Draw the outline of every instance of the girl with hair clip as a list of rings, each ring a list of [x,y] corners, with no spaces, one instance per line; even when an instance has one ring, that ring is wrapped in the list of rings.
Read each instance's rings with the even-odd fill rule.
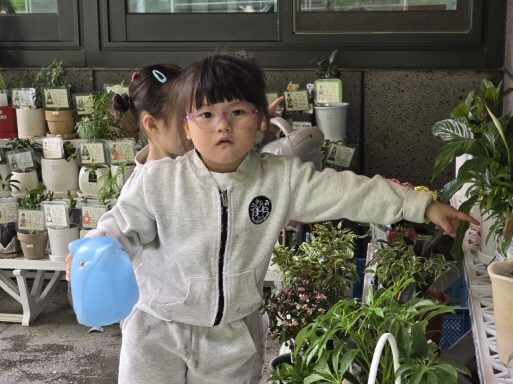
[[[183,384],[256,383],[254,374],[261,317],[259,310],[264,280],[276,240],[288,221],[312,222],[346,218],[357,222],[392,223],[404,218],[416,222],[431,220],[440,229],[454,237],[460,219],[477,224],[475,219],[447,205],[434,201],[429,193],[411,190],[376,176],[371,179],[348,171],[336,172],[330,168],[318,173],[311,162],[303,164],[296,158],[281,157],[270,154],[259,155],[252,149],[257,132],[269,121],[263,72],[252,58],[242,52],[235,55],[215,54],[193,64],[183,72],[178,91],[177,115],[182,119],[183,130],[178,130],[183,142],[192,142],[194,149],[174,159],[167,157],[146,163],[124,188],[118,202],[112,210],[103,215],[96,229],[87,236],[108,235],[119,240],[127,252],[142,245],[142,263],[136,271],[139,288],[139,302],[124,322],[119,374],[119,383],[178,383]]]
[[[175,108],[169,107],[177,104],[177,82],[182,70],[178,66],[158,64],[148,66],[133,74],[129,92],[131,96],[115,94],[112,100],[112,108],[117,111],[123,113],[130,111],[134,119],[141,128],[138,133],[149,143],[135,157],[136,169],[133,178],[138,174],[146,163],[165,158],[174,158],[178,155],[182,155],[193,147],[187,141],[181,142],[181,137],[177,131],[179,126],[181,130],[182,119],[181,115],[176,115]],[[258,356],[255,360],[254,377],[251,382],[258,383],[262,375],[262,366],[265,359],[265,347],[268,330],[268,321],[267,314],[256,319],[258,329],[255,333],[261,341],[259,345]],[[282,96],[269,105],[269,113],[273,114],[278,105],[284,100]],[[126,248],[133,259],[140,248],[140,244],[134,244],[134,246]],[[70,281],[70,265],[73,254],[69,254],[67,260],[67,280]],[[262,131],[267,129],[277,132],[279,128],[262,124]]]

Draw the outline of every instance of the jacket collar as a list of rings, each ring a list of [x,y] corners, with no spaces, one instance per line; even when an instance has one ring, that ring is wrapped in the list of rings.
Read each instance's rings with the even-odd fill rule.
[[[236,171],[233,179],[230,185],[238,184],[243,182],[251,173],[256,164],[257,155],[254,150],[250,150]],[[193,170],[201,179],[209,184],[213,183],[217,185],[211,175],[209,171],[201,159],[197,151],[194,149],[188,153],[184,156],[188,156],[192,160]]]

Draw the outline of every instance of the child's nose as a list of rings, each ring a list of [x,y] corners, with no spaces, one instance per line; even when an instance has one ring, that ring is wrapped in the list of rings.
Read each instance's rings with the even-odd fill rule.
[[[226,113],[224,112],[219,114],[218,121],[217,129],[219,130],[223,130],[230,129],[231,127],[231,123]]]

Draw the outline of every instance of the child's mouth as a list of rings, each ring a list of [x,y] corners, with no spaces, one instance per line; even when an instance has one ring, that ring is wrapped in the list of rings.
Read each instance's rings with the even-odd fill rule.
[[[226,144],[230,144],[232,143],[229,139],[225,138],[221,138],[218,142],[217,144],[220,145]]]

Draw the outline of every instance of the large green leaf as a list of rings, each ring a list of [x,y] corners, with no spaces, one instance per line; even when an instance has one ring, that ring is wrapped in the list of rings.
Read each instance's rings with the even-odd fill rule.
[[[435,159],[435,163],[433,171],[432,180],[434,180],[448,165],[452,163],[455,158],[464,154],[467,153],[468,148],[473,144],[473,139],[461,139],[461,138],[455,141],[446,143],[440,150],[437,155]]]
[[[472,171],[480,174],[484,174],[488,166],[492,160],[491,158],[473,158],[465,161],[461,166],[458,171],[457,181],[455,187],[455,188],[459,189],[466,183],[471,182],[474,177]]]
[[[454,240],[453,246],[451,250],[451,255],[457,263],[463,260],[464,255],[462,247],[462,243],[466,232],[468,229],[470,224],[466,221],[460,221]],[[469,198],[460,205],[459,210],[468,214],[470,210],[475,203],[478,197],[479,196],[475,195]]]
[[[474,138],[474,136],[470,129],[464,124],[460,121],[455,119],[445,119],[434,124],[432,131],[435,138],[443,142],[449,142],[460,139],[465,138],[467,139]]]
[[[426,337],[424,333],[423,327],[418,323],[417,323],[412,326],[411,330],[412,336],[412,345],[413,343],[412,353],[413,357],[417,358],[421,358],[425,357],[428,353],[428,345]]]

